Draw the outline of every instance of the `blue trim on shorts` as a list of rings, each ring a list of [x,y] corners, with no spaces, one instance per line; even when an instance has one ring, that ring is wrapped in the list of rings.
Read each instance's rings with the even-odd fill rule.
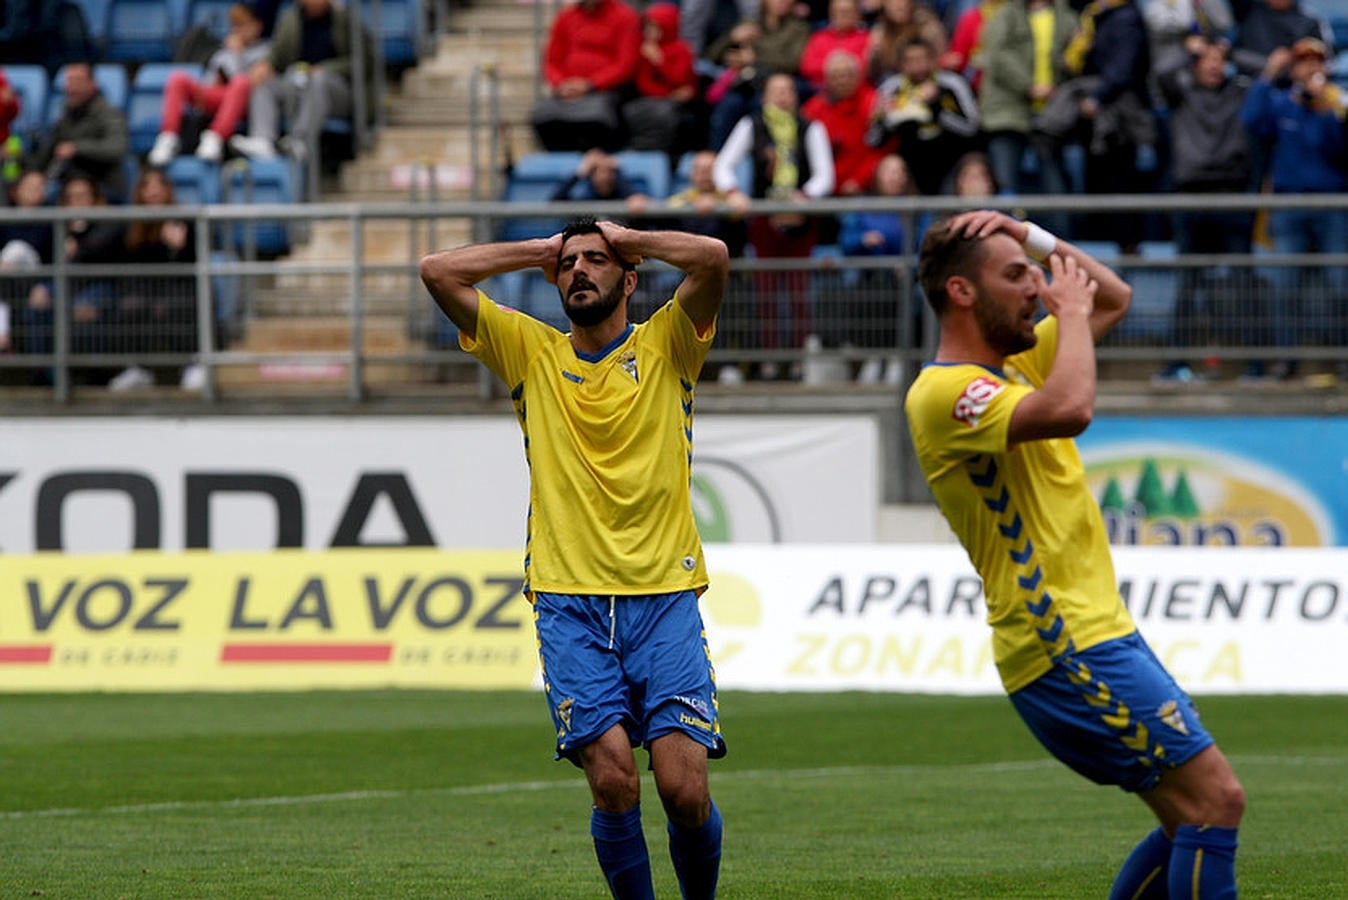
[[[1050,671],[1009,698],[1036,738],[1056,757],[1078,773],[1098,783],[1116,785],[1129,792],[1144,792],[1156,787],[1164,769],[1178,767],[1215,742],[1200,721],[1192,700],[1163,666],[1138,632],[1063,656]]]
[[[665,594],[632,596],[535,594],[534,607],[545,694],[557,734],[556,759],[567,758],[579,766],[579,751],[619,723],[626,730],[633,747],[645,746],[664,734],[681,731],[707,747],[710,759],[725,756],[726,748],[720,730],[714,671],[694,590]]]

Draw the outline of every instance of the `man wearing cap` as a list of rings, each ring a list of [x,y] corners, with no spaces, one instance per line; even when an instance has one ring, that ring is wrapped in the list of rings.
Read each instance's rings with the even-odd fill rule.
[[[1342,193],[1348,185],[1345,169],[1344,121],[1348,98],[1328,77],[1326,44],[1315,38],[1301,38],[1290,47],[1277,48],[1270,54],[1261,76],[1249,90],[1240,118],[1255,140],[1270,144],[1269,180],[1274,194]],[[1343,306],[1348,303],[1348,271],[1340,266],[1318,267],[1324,279],[1323,289],[1311,291],[1300,270],[1289,266],[1270,266],[1267,275],[1273,287],[1272,308],[1273,343],[1278,347],[1296,346],[1305,336],[1318,335],[1335,345],[1346,339]],[[1269,215],[1269,232],[1277,255],[1315,252],[1335,254],[1348,253],[1348,211],[1337,209],[1273,209]],[[1275,373],[1286,378],[1295,372],[1295,359],[1277,367]]]

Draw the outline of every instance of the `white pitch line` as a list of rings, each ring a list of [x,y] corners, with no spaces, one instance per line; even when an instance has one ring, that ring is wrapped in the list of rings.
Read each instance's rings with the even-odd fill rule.
[[[306,795],[241,798],[217,801],[166,801],[95,808],[53,808],[38,810],[0,811],[0,820],[14,820],[109,815],[127,815],[188,810],[235,809],[366,801],[427,796],[477,796],[567,789],[584,790],[584,781],[576,778],[565,780],[544,780],[451,787],[396,790],[366,790]],[[730,780],[785,779],[793,780],[852,776],[867,774],[921,774],[954,770],[995,772],[1024,771],[1057,768],[1062,764],[1050,758],[1034,760],[969,764],[957,766],[915,765],[822,767],[790,770],[773,769],[714,772],[713,783]],[[1237,765],[1344,765],[1343,758],[1328,757],[1236,756],[1232,761]]]

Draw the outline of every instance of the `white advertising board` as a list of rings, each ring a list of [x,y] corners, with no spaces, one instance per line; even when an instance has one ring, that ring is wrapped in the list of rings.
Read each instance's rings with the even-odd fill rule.
[[[992,658],[980,582],[960,546],[942,545],[749,547],[724,545],[707,548],[712,585],[702,601],[720,687],[778,691],[858,689],[968,694],[1001,692]],[[1348,656],[1343,650],[1348,623],[1348,553],[1338,549],[1120,548],[1114,552],[1120,588],[1145,638],[1181,684],[1193,693],[1348,693]]]
[[[8,556],[0,572],[0,681],[7,690],[234,690],[336,687],[523,688],[538,684],[537,643],[522,586],[520,550],[399,548],[87,555],[48,553]],[[1001,693],[991,658],[980,584],[958,546],[718,545],[707,545],[711,587],[701,598],[710,649],[723,689],[787,691],[853,690],[977,694]],[[1348,693],[1348,658],[1341,639],[1348,622],[1348,551],[1340,549],[1131,548],[1117,552],[1120,586],[1145,636],[1182,685],[1194,693]]]
[[[529,495],[522,437],[513,416],[486,417],[162,418],[23,419],[7,421],[0,449],[0,552],[14,554],[42,550],[110,554],[133,549],[265,550],[280,547],[324,548],[350,546],[522,547]],[[879,499],[878,434],[870,417],[706,416],[695,421],[694,504],[702,532],[710,542],[864,542],[874,540]]]

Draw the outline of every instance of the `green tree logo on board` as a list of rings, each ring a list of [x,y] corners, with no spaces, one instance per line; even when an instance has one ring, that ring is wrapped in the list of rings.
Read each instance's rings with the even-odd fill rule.
[[[1250,486],[1231,477],[1205,472],[1206,480],[1215,484],[1220,501],[1206,510],[1193,486],[1189,466],[1177,459],[1161,461],[1151,456],[1129,462],[1118,461],[1103,474],[1103,486],[1099,494],[1099,505],[1111,543],[1126,545],[1251,545],[1280,546],[1290,544],[1287,523],[1281,520],[1279,505],[1286,503],[1281,497],[1274,501],[1250,495]],[[1171,473],[1169,485],[1163,472],[1167,465]],[[1125,487],[1132,483],[1131,498]]]

